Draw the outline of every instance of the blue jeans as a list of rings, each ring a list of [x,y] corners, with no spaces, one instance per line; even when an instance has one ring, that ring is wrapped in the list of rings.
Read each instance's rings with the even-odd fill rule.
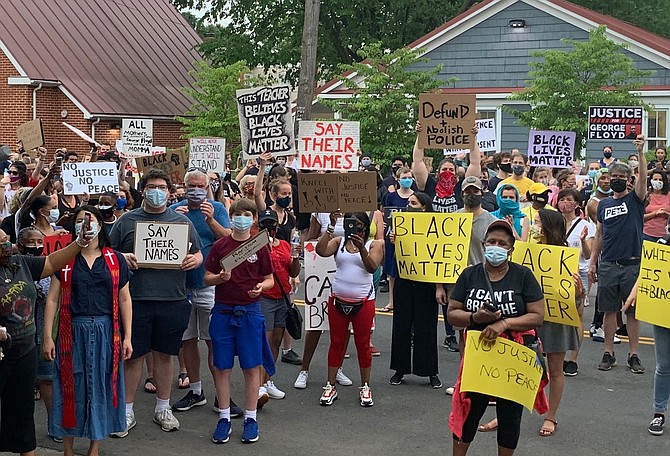
[[[670,329],[663,327],[653,325],[653,330],[655,341],[655,346],[656,364],[654,376],[654,395],[653,399],[654,405],[654,413],[665,413],[668,408],[668,402],[670,398]]]

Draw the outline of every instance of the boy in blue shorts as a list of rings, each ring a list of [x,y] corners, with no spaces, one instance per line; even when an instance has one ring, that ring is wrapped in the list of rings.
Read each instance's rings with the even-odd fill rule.
[[[249,257],[246,261],[229,271],[221,269],[220,260],[237,248],[251,237],[250,230],[256,219],[257,209],[253,202],[243,198],[233,203],[230,208],[232,235],[215,241],[205,262],[205,285],[215,285],[215,304],[211,314],[210,327],[215,373],[217,399],[219,404],[229,404],[230,392],[230,376],[236,354],[245,377],[245,415],[242,442],[251,443],[259,439],[256,411],[260,379],[259,365],[263,365],[271,376],[274,371],[274,363],[266,340],[264,319],[259,300],[261,293],[271,289],[274,285],[272,264],[268,249],[264,248]],[[220,409],[219,418],[212,439],[214,443],[227,443],[231,432],[230,408]]]

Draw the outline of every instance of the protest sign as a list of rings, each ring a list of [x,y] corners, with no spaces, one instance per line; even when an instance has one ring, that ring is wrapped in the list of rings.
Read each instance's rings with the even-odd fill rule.
[[[189,167],[200,168],[204,169],[206,172],[211,171],[218,173],[225,173],[226,169],[225,156],[226,140],[222,138],[191,138],[189,141]]]
[[[350,212],[365,212],[377,209],[377,188],[376,173],[370,172],[352,172],[350,173],[313,174],[298,173],[298,180],[299,206],[301,212],[332,212],[338,209],[343,213]]]
[[[635,313],[636,319],[666,328],[670,328],[670,246],[644,240],[638,285],[638,291]]]
[[[306,331],[313,330],[329,330],[328,312],[327,307],[328,300],[331,294],[332,283],[335,277],[336,267],[334,256],[324,258],[318,255],[315,250],[316,241],[310,241],[305,243],[304,253],[305,295],[305,315],[304,322]]]
[[[476,101],[475,95],[452,95],[429,93],[421,93],[419,101],[419,117],[422,127],[422,131],[419,135],[419,147],[430,149],[449,149],[454,148],[469,149],[473,141],[471,131],[476,119],[476,113],[475,109]]]
[[[300,169],[321,170],[338,170],[357,171],[359,164],[358,152],[360,148],[360,122],[340,122],[336,121],[328,122],[300,121],[299,128],[298,149]]]
[[[579,249],[572,247],[566,247],[529,243],[517,241],[514,246],[514,250],[512,254],[512,261],[527,267],[531,270],[542,288],[545,299],[545,308],[544,321],[580,327],[581,325],[577,311],[575,285],[572,275],[579,272]]]
[[[44,236],[43,241],[43,251],[42,255],[46,256],[67,246],[74,240],[72,234],[65,234],[61,235],[57,234],[56,235]]]
[[[291,91],[289,85],[280,85],[278,86],[242,89],[236,91],[243,155],[243,159],[253,159],[265,152],[269,152],[276,156],[283,156],[295,154],[293,123],[291,115]]]
[[[63,162],[61,167],[64,190],[64,194],[69,195],[74,195],[88,193],[89,195],[110,192],[118,193],[119,189],[118,177],[116,163],[110,162],[67,163]]]
[[[395,236],[395,253],[399,277],[420,282],[437,283],[455,283],[462,272],[467,266],[472,225],[472,214],[395,212],[393,216],[393,229]]]
[[[153,144],[153,119],[122,119],[121,141],[123,142],[123,153],[128,157],[136,157],[150,155],[151,151],[150,149]]]
[[[22,124],[17,127],[17,139],[21,142],[24,149],[27,152],[42,146],[44,142],[42,123],[41,119],[38,118]]]
[[[183,183],[188,164],[185,151],[182,149],[173,149],[161,154],[137,157],[136,160],[138,171],[143,174],[152,169],[158,169],[167,173],[173,184],[181,184]]]
[[[493,343],[480,339],[481,331],[468,330],[466,339],[460,390],[464,392],[475,392],[512,401],[522,405],[532,412],[536,395],[539,390],[542,377],[543,369],[537,358],[537,354],[531,349],[508,339],[498,337]]]
[[[644,108],[640,107],[623,107],[593,106],[588,109],[589,111],[588,140],[634,140],[638,134],[642,134],[642,124],[644,112]]]
[[[85,141],[98,147],[101,147],[101,145],[87,134],[75,127],[65,122],[62,122],[62,124],[78,136]]]
[[[479,149],[483,152],[497,152],[498,149],[497,144],[497,136],[495,124],[495,119],[479,119],[474,122],[478,128],[478,133],[476,138]],[[463,149],[447,148],[443,150],[444,155],[455,155],[469,153],[470,149],[469,148]]]
[[[264,229],[243,243],[223,258],[220,261],[220,265],[223,270],[230,271],[247,260],[253,262],[257,261],[257,257],[256,253],[270,243],[270,239],[267,230]]]
[[[149,268],[158,268],[177,269],[181,267],[182,262],[188,253],[189,247],[189,235],[190,225],[186,223],[176,223],[142,222],[138,221],[135,225],[134,252],[137,259],[138,267]]]
[[[538,166],[554,168],[567,168],[571,166],[574,155],[576,136],[575,132],[540,131],[536,130],[530,130],[529,134],[528,149],[528,157],[531,166]]]

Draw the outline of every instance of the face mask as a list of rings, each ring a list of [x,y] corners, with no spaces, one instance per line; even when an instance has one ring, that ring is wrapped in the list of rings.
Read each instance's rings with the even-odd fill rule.
[[[488,188],[489,181],[486,179],[481,179],[482,185],[482,191],[487,190]]]
[[[491,265],[496,267],[500,265],[506,261],[508,257],[509,251],[501,247],[497,246],[485,246],[485,258]]]
[[[213,180],[210,182],[210,186],[211,188],[213,193],[216,193],[220,187],[220,181],[218,180]]]
[[[198,207],[205,201],[207,196],[207,192],[205,189],[197,188],[187,188],[185,194],[189,205],[193,207]]]
[[[549,184],[549,179],[547,178],[541,178],[543,179],[538,179],[538,183],[542,183],[543,185],[548,186]]]
[[[158,189],[148,189],[145,193],[145,200],[149,206],[155,208],[159,208],[166,204],[168,197],[168,193]]]
[[[371,163],[371,159],[367,158],[365,158],[361,160],[361,165],[365,167],[370,165]]]
[[[482,201],[482,195],[474,194],[464,194],[463,197],[463,201],[465,206],[471,208],[475,208],[480,206]]]
[[[15,175],[11,175],[9,179],[10,183],[15,183],[19,181],[20,180],[20,176]]]
[[[502,210],[506,213],[508,213],[515,212],[519,210],[519,204],[517,201],[508,199],[502,199],[499,205]]]
[[[248,231],[251,227],[253,223],[253,217],[237,215],[232,217],[231,225],[233,229],[237,231],[244,232]]]
[[[93,237],[97,236],[99,232],[99,226],[97,222],[93,221],[91,221],[90,226],[90,230],[94,233]],[[75,225],[75,236],[79,236],[83,226],[83,220],[78,222]]]
[[[575,211],[576,205],[574,202],[568,201],[559,201],[558,204],[558,208],[559,212],[564,213],[572,213]]]
[[[639,162],[636,160],[629,160],[628,163],[629,166],[633,168],[637,168],[639,166]]]
[[[272,165],[266,165],[264,171],[265,175],[266,173],[267,175],[272,167]]]
[[[289,207],[291,203],[291,196],[285,196],[287,197],[277,198],[276,201],[277,205],[282,208],[285,209]]]
[[[4,259],[11,256],[13,252],[12,245],[11,241],[7,241],[7,242],[0,244],[0,249],[1,255]]]
[[[603,154],[605,158],[609,158],[608,159],[612,157],[612,152],[604,152]]]
[[[98,206],[98,208],[103,216],[109,216],[113,215],[114,211],[114,206],[110,206],[112,205],[108,206]]]
[[[603,190],[599,185],[597,188],[597,191],[603,194],[609,195],[610,194],[614,191],[611,189],[607,191]]]
[[[594,179],[596,175],[597,170],[589,170],[588,173],[589,178]]]
[[[541,240],[543,235],[541,227],[539,227],[536,225],[532,225],[529,229],[530,237],[538,241]]]
[[[511,173],[512,171],[512,165],[509,163],[505,164],[500,164],[499,166],[500,170],[506,173]]]
[[[623,179],[611,179],[610,184],[611,189],[616,193],[620,193],[625,191],[627,187],[627,180]]]
[[[276,162],[278,165],[284,167],[286,163],[286,160],[284,159],[277,159]]]
[[[399,181],[400,186],[405,189],[409,189],[412,186],[413,180],[414,182],[413,178],[401,178]]]
[[[58,208],[54,208],[49,211],[49,216],[48,214],[47,218],[50,223],[55,223],[60,217],[60,212]]]
[[[524,172],[525,169],[524,166],[520,165],[513,165],[512,168],[513,173],[517,176],[521,176]]]
[[[396,172],[402,167],[401,166],[397,166],[397,165],[392,167],[392,171],[394,176],[398,173]]]
[[[407,206],[404,208],[404,212],[422,212],[425,210],[421,207],[417,207]]]
[[[119,198],[121,197],[117,198],[117,208],[121,210],[125,209],[128,203],[126,198]]]
[[[652,188],[655,190],[661,190],[663,187],[663,181],[653,180],[650,183]]]
[[[25,255],[34,256],[41,256],[43,252],[43,245],[37,245],[39,246],[29,247],[23,247],[23,251]]]

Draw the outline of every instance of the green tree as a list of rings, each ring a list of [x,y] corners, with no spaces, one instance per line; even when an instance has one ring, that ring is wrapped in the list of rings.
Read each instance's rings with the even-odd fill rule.
[[[362,47],[360,53],[365,58],[364,62],[340,66],[341,72],[352,71],[364,78],[364,87],[359,87],[356,81],[341,77],[347,88],[354,91],[350,98],[333,100],[321,100],[323,104],[341,113],[343,119],[360,122],[362,151],[371,153],[378,163],[387,164],[391,157],[398,154],[408,156],[411,152],[414,139],[413,129],[418,107],[418,97],[420,93],[433,91],[441,85],[435,76],[442,70],[440,65],[429,72],[407,70],[411,65],[424,60],[418,57],[420,52],[402,48],[395,51],[385,50],[380,42]]]
[[[516,116],[521,124],[531,128],[560,131],[573,131],[577,133],[577,147],[578,151],[585,147],[587,135],[589,106],[627,106],[644,105],[643,100],[631,92],[640,88],[654,72],[635,69],[632,59],[621,52],[627,47],[607,39],[604,25],[590,32],[588,41],[561,40],[574,48],[566,51],[554,50],[538,51],[532,54],[539,59],[530,63],[531,69],[526,89],[510,96],[510,100],[519,100],[528,102],[532,108],[528,111],[522,111],[508,105],[503,108]]]

